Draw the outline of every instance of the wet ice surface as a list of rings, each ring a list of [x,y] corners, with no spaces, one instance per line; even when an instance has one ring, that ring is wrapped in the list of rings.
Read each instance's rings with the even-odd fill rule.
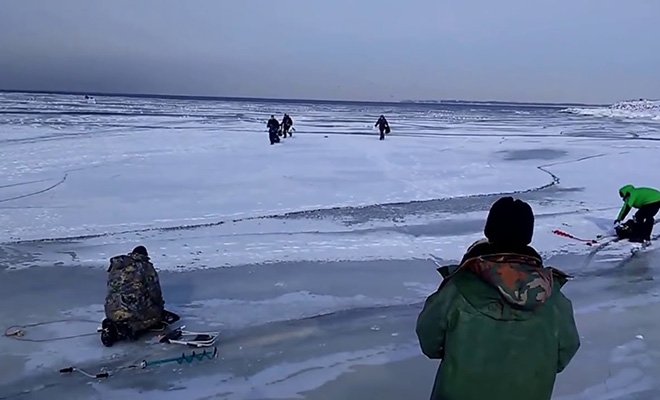
[[[5,326],[67,320],[26,328],[24,339],[51,339],[80,334],[78,338],[35,343],[0,337],[0,398],[135,398],[191,398],[248,399],[427,398],[437,364],[420,356],[413,328],[423,300],[441,280],[428,254],[455,262],[470,243],[480,237],[488,207],[503,193],[513,193],[531,203],[537,216],[534,244],[550,263],[576,276],[564,289],[574,302],[583,345],[575,360],[557,380],[556,399],[654,399],[660,396],[660,336],[656,310],[660,301],[657,254],[653,249],[629,259],[629,248],[622,244],[589,255],[589,247],[551,234],[555,228],[588,238],[609,230],[620,203],[615,191],[625,183],[654,186],[657,167],[658,123],[645,111],[625,119],[595,110],[561,112],[563,108],[491,105],[423,106],[251,103],[178,100],[98,98],[94,105],[75,97],[7,94],[1,96],[0,197],[0,319]],[[102,318],[107,258],[128,251],[139,243],[147,245],[160,272],[166,303],[191,330],[220,330],[219,359],[120,371],[105,381],[90,380],[80,374],[59,376],[57,369],[74,365],[91,372],[180,355],[187,347],[157,344],[154,337],[105,349],[94,331]],[[280,145],[269,147],[264,127],[268,115],[292,114],[297,131]],[[383,143],[371,127],[379,114],[386,113],[394,130]],[[644,159],[649,167],[641,171],[632,160]]]

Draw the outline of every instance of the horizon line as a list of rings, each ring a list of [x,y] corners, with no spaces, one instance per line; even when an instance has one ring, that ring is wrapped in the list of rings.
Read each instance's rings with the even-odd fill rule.
[[[0,89],[0,93],[17,93],[40,94],[70,95],[114,97],[129,97],[134,98],[138,97],[149,98],[179,99],[233,101],[256,102],[254,101],[271,102],[294,103],[303,103],[307,102],[333,104],[359,104],[382,105],[425,105],[480,104],[485,105],[489,104],[516,105],[547,106],[608,106],[612,103],[591,103],[569,102],[541,102],[494,100],[476,100],[454,99],[426,100],[419,100],[411,99],[396,101],[358,100],[334,99],[309,99],[262,97],[224,96],[176,94],[150,93],[135,93],[67,91],[57,90],[30,90]]]

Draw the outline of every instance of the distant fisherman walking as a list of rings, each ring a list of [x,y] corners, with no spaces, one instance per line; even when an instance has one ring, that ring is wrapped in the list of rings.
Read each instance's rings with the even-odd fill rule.
[[[272,145],[280,142],[279,135],[278,137],[278,132],[280,129],[280,124],[276,118],[272,114],[271,116],[267,123],[267,127],[269,131],[269,137],[271,146]]]
[[[282,130],[283,138],[286,138],[288,132],[290,138],[292,136],[292,132],[290,131],[291,127],[292,129],[293,121],[289,115],[285,113],[283,117],[281,125],[282,125]]]
[[[378,126],[380,133],[380,140],[384,140],[385,138],[385,133],[389,134],[390,133],[390,129],[389,124],[384,115],[381,115],[374,126]]]

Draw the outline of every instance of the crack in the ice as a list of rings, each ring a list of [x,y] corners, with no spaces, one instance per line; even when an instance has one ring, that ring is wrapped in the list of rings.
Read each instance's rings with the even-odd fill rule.
[[[15,183],[11,184],[0,185],[0,189],[3,188],[13,187],[27,185],[35,183],[39,183],[51,180],[52,179],[39,179],[41,180],[36,180],[24,182]]]
[[[44,193],[56,188],[57,187],[65,182],[68,176],[68,173],[65,173],[62,179],[56,183],[44,189],[37,191],[5,199],[0,199],[0,203],[29,197]]]

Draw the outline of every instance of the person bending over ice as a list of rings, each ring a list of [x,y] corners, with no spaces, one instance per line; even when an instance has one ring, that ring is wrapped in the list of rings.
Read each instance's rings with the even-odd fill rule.
[[[437,291],[428,297],[417,320],[416,331],[422,352],[429,358],[441,360],[431,395],[433,400],[547,400],[551,398],[556,377],[569,363],[578,350],[580,343],[571,303],[560,290],[570,276],[554,268],[544,266],[540,255],[530,245],[533,236],[534,216],[531,207],[525,202],[505,196],[494,203],[489,212],[484,231],[486,238],[473,243],[468,249],[459,265],[444,266],[437,269],[444,278]]]
[[[624,203],[614,223],[615,232],[620,239],[627,239],[631,242],[650,243],[652,233],[655,221],[654,218],[660,209],[660,191],[652,188],[641,187],[636,188],[632,185],[625,185],[619,190],[619,194]],[[637,208],[638,210],[631,219],[622,224],[620,223],[628,214],[632,208]]]
[[[129,254],[112,257],[108,268],[107,295],[105,301],[105,313],[106,317],[103,321],[101,338],[104,345],[109,346],[120,339],[127,338],[131,340],[137,339],[141,333],[161,323],[166,317],[166,313],[158,275],[152,263],[151,263],[145,246],[138,246]]]

